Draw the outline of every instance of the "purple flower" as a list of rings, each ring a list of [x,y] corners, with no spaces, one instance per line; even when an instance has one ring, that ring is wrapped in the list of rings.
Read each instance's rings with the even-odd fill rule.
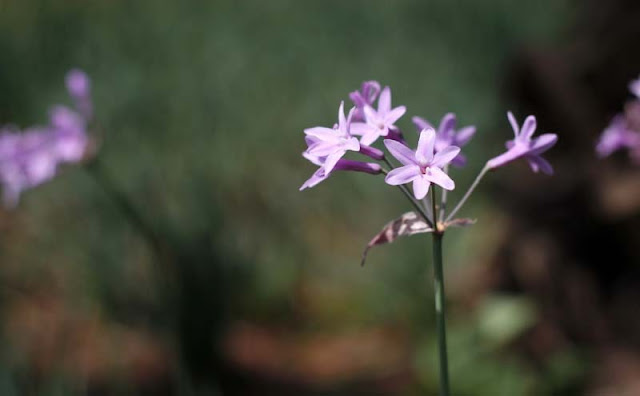
[[[320,167],[300,188],[300,191],[315,186],[328,178],[333,171],[354,171],[372,174],[378,174],[382,172],[380,165],[373,163],[368,163],[342,159],[338,160],[331,172],[327,172],[322,165],[322,161],[314,157],[304,156]]]
[[[431,183],[435,183],[445,189],[449,190],[453,190],[455,186],[454,182],[441,168],[454,159],[460,153],[460,148],[453,146],[449,146],[434,154],[434,149],[436,137],[435,131],[432,128],[423,130],[420,134],[417,150],[415,152],[399,142],[392,140],[385,140],[384,143],[387,148],[394,157],[404,165],[404,166],[391,170],[385,178],[386,183],[392,185],[399,185],[413,182],[413,188],[415,199],[423,199],[427,194]]]
[[[640,134],[637,133],[627,128],[626,121],[622,115],[617,115],[611,122],[602,134],[597,144],[596,149],[598,156],[605,157],[622,148],[633,148],[636,146],[640,145]]]
[[[456,117],[454,113],[447,113],[442,119],[439,125],[436,135],[435,152],[439,152],[446,147],[453,146],[462,147],[467,144],[476,132],[476,126],[466,126],[456,131]],[[428,128],[432,128],[431,124],[426,120],[415,115],[412,120],[419,132]],[[459,153],[451,162],[452,165],[459,167],[466,165],[467,160],[463,153]]]
[[[55,175],[58,160],[56,151],[52,147],[51,143],[53,137],[50,129],[34,128],[20,133],[16,131],[0,131],[0,181],[3,186],[3,199],[6,207],[16,207],[22,191],[32,188],[49,180]]]
[[[360,145],[357,138],[353,137],[349,132],[353,110],[349,112],[349,116],[345,119],[344,110],[344,102],[341,102],[338,114],[339,121],[337,126],[333,128],[320,127],[316,127],[305,129],[306,139],[308,147],[305,152],[307,156],[318,158],[323,158],[322,165],[326,172],[328,174],[347,151],[360,151]]]
[[[630,91],[638,98],[640,99],[640,78],[637,79],[630,82],[629,87]]]
[[[354,91],[349,94],[349,96],[356,107],[356,111],[354,112],[353,119],[355,121],[364,121],[364,107],[368,106],[372,106],[377,97],[380,92],[380,84],[376,81],[366,81],[362,83],[361,91]]]
[[[523,157],[528,161],[531,168],[534,172],[542,171],[547,174],[553,174],[553,168],[545,159],[539,156],[553,146],[557,141],[557,134],[544,134],[534,139],[531,138],[536,129],[536,118],[531,115],[526,118],[521,129],[512,113],[508,111],[507,115],[516,137],[506,143],[507,150],[508,151],[488,161],[487,166],[491,169],[495,169],[519,158]]]
[[[360,144],[370,145],[374,142],[381,136],[385,137],[389,134],[390,130],[397,131],[395,123],[406,111],[405,106],[401,106],[391,109],[391,92],[389,87],[385,87],[380,94],[378,101],[378,110],[375,110],[372,106],[368,105],[364,106],[365,123],[355,122],[352,124],[351,133],[354,135],[361,135]]]
[[[86,130],[86,121],[82,116],[70,109],[64,106],[55,106],[50,112],[50,122],[54,139],[53,144],[61,161],[68,162],[77,162],[83,159],[88,146],[89,140]]]
[[[91,86],[89,77],[84,71],[77,69],[73,69],[68,72],[65,78],[66,87],[73,100],[76,107],[86,120],[90,120],[92,117],[93,107],[91,99]]]

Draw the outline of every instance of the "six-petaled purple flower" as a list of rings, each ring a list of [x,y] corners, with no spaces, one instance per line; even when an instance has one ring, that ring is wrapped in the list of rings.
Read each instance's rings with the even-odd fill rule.
[[[389,87],[385,87],[380,94],[378,101],[378,109],[376,110],[370,105],[366,105],[363,110],[364,114],[365,122],[353,122],[351,134],[361,136],[360,142],[366,145],[370,145],[376,141],[380,136],[385,137],[389,135],[390,131],[397,131],[398,129],[395,125],[396,121],[403,116],[406,111],[406,106],[401,106],[391,109],[391,91]]]
[[[427,195],[430,184],[434,183],[447,190],[452,190],[456,187],[454,181],[441,169],[460,153],[460,148],[453,146],[448,146],[434,154],[434,149],[436,137],[436,132],[432,129],[425,129],[420,134],[417,150],[415,152],[403,144],[393,140],[385,140],[385,145],[389,151],[403,166],[390,171],[386,177],[385,182],[391,185],[399,185],[413,182],[413,191],[416,199],[422,199]]]
[[[488,161],[487,166],[491,169],[497,168],[522,157],[526,159],[534,172],[542,171],[547,174],[553,174],[553,169],[549,162],[542,158],[541,154],[553,146],[557,141],[557,134],[544,134],[534,139],[532,137],[536,129],[537,124],[535,117],[531,115],[526,118],[521,129],[515,118],[511,112],[508,112],[508,118],[514,132],[515,138],[505,143],[508,151]]]
[[[435,151],[438,152],[449,146],[453,146],[462,147],[467,144],[476,132],[476,126],[467,126],[456,130],[456,117],[454,113],[447,113],[441,120],[436,134]],[[415,116],[411,119],[419,132],[428,128],[433,128],[429,122],[423,118]],[[467,159],[461,151],[450,163],[458,168],[466,165]]]

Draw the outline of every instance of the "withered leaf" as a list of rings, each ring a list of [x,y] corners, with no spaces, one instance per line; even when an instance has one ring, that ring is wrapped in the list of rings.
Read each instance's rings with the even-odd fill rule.
[[[385,244],[394,242],[398,238],[404,236],[408,236],[420,233],[426,233],[433,232],[433,228],[430,228],[424,220],[415,212],[407,212],[400,217],[386,224],[383,228],[367,245],[362,255],[361,265],[364,265],[368,253],[371,248],[377,245]]]

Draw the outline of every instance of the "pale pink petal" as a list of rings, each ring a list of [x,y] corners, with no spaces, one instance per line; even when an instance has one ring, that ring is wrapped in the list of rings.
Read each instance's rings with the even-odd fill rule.
[[[421,175],[413,180],[413,190],[415,198],[419,200],[425,198],[428,193],[430,185],[429,181]]]
[[[338,112],[338,129],[341,131],[346,131],[347,122],[346,121],[344,111],[344,101],[341,101]]]
[[[374,143],[380,136],[380,130],[376,128],[372,128],[364,134],[360,140],[360,143],[366,145],[370,145]]]
[[[424,178],[433,183],[434,183],[447,190],[452,190],[455,188],[455,184],[453,180],[443,171],[437,167],[429,167],[424,177]]]
[[[476,131],[476,127],[474,126],[466,126],[468,127],[461,128],[457,133],[455,137],[455,144],[460,147],[466,144],[472,138]]]
[[[538,137],[532,141],[530,148],[530,153],[536,155],[541,153],[547,150],[552,147],[556,143],[558,138],[556,134],[543,134]]]
[[[359,122],[355,122],[350,125],[350,134],[352,135],[356,135],[360,136],[365,134],[370,131],[374,127],[368,124]]]
[[[406,111],[406,107],[404,106],[400,106],[395,108],[385,115],[385,123],[389,126],[393,125],[396,121],[404,115]]]
[[[399,185],[407,183],[413,180],[421,175],[420,167],[416,165],[408,165],[402,167],[396,168],[390,171],[385,178],[385,183],[392,185]]]
[[[304,129],[304,134],[316,137],[326,142],[332,142],[336,143],[340,141],[340,138],[334,129],[323,127],[315,127],[311,128]]]
[[[385,145],[389,151],[398,161],[404,165],[417,165],[415,158],[415,153],[411,149],[399,142],[394,140],[387,139],[383,141]]]
[[[378,103],[378,111],[380,114],[384,114],[388,113],[391,109],[391,92],[389,87],[387,85],[382,91],[379,98]]]
[[[338,161],[339,160],[344,156],[345,152],[344,150],[341,150],[328,155],[323,166],[324,170],[328,174],[332,171]]]
[[[425,129],[433,128],[433,127],[427,120],[423,118],[418,116],[415,116],[411,118],[414,125],[415,125],[418,131],[419,132]]]
[[[454,159],[460,152],[460,148],[455,146],[449,146],[435,154],[433,160],[431,161],[431,165],[437,167],[443,167]]]
[[[539,170],[548,175],[553,175],[553,168],[549,162],[540,156],[527,156],[526,159],[527,159],[532,170],[537,173]]]
[[[512,127],[515,137],[518,137],[519,133],[519,126],[512,112],[508,110],[507,115],[508,119]]]
[[[529,141],[533,135],[536,129],[537,125],[535,116],[531,115],[525,119],[518,138],[522,141]]]
[[[415,156],[416,160],[420,163],[425,165],[431,162],[433,158],[434,152],[434,148],[436,136],[435,130],[431,129],[426,129],[421,132]]]

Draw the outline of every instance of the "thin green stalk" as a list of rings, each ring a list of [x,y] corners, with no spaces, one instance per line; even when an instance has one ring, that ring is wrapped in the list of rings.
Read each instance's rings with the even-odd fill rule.
[[[441,199],[440,212],[437,220],[441,222],[444,221],[446,210],[447,200],[447,196],[448,190],[442,188]],[[448,164],[443,168],[444,172],[448,174],[449,168],[449,164]]]
[[[440,396],[449,396],[449,386],[448,361],[446,339],[446,319],[445,290],[442,257],[442,246],[443,232],[437,228],[436,231],[432,233],[433,237],[433,256],[434,278],[435,307],[436,309],[436,324],[438,341],[440,373]],[[435,214],[435,201],[436,197],[435,192],[435,188],[432,187],[432,199],[433,211]]]
[[[462,207],[471,194],[475,189],[481,180],[488,171],[492,169],[487,165],[480,171],[480,172],[472,184],[459,202],[456,206],[446,218],[445,223],[449,222]]]

